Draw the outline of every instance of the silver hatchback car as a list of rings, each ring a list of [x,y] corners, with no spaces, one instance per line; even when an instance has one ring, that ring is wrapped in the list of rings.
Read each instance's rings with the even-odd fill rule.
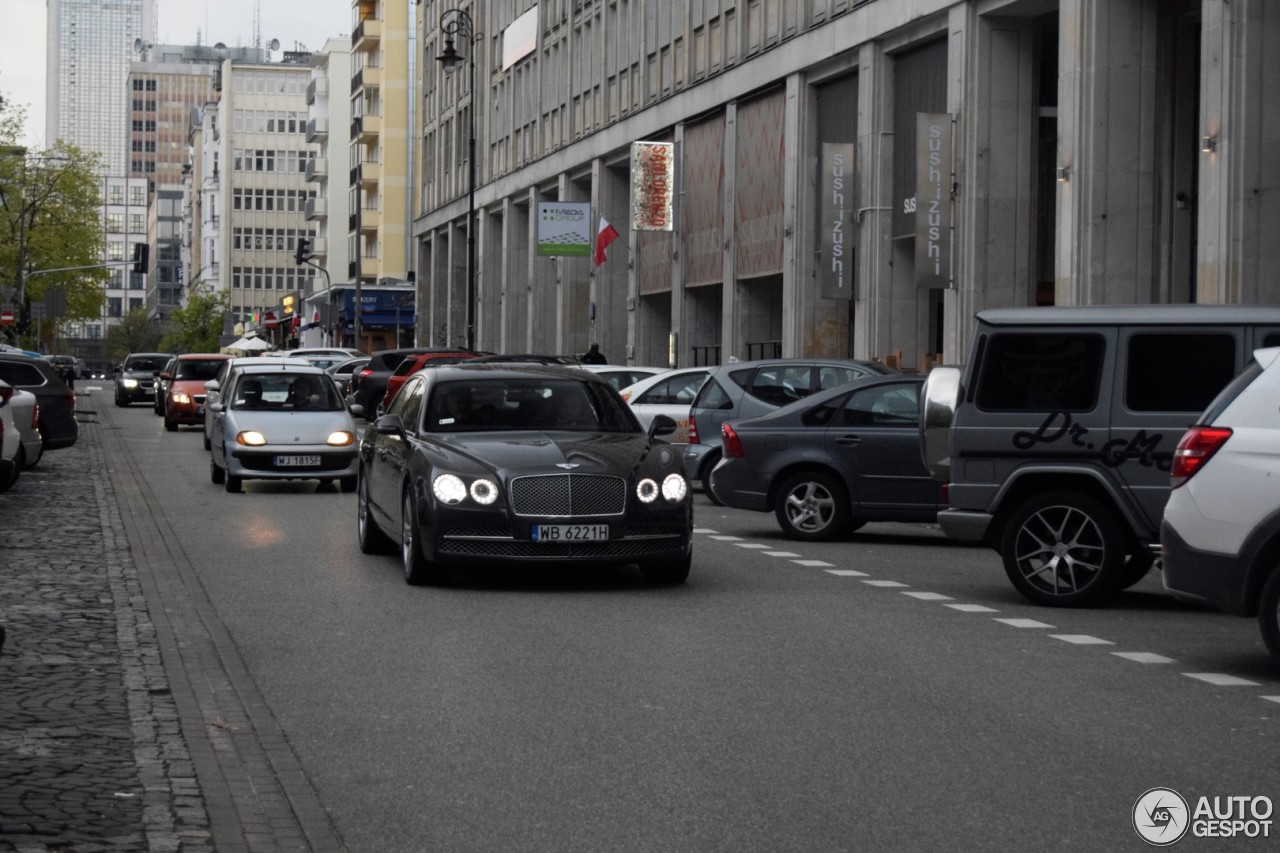
[[[210,475],[212,483],[224,485],[227,492],[238,492],[246,479],[310,479],[339,483],[344,492],[356,491],[358,467],[356,427],[332,381],[322,369],[297,359],[276,359],[274,364],[254,363],[231,368],[215,401],[205,403],[210,424]]]

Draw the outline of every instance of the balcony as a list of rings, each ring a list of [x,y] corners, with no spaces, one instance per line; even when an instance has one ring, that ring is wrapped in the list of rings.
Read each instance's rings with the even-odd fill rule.
[[[359,220],[359,230],[362,232],[378,232],[381,219],[376,208],[363,208]]]
[[[312,245],[311,250],[313,255],[318,256],[327,256],[327,238],[321,237],[317,237],[312,239]]]
[[[318,98],[327,99],[329,92],[329,83],[328,78],[313,78],[309,83],[306,92],[306,102],[308,106],[314,105]]]
[[[355,73],[352,78],[351,85],[351,93],[355,94],[365,88],[378,88],[381,86],[383,77],[383,69],[375,66],[366,66]]]
[[[363,143],[371,143],[376,142],[382,128],[382,115],[363,115],[353,119],[351,127],[351,135],[353,140]]]
[[[382,176],[381,164],[376,162],[363,162],[357,170],[357,180],[362,189],[367,189],[371,187],[376,187],[381,180]]]
[[[383,31],[383,20],[376,18],[368,17],[361,20],[352,33],[352,45],[354,50],[359,51],[373,50],[381,39]]]
[[[305,172],[305,177],[306,181],[311,182],[323,180],[327,179],[329,170],[327,158],[313,158],[307,161]]]
[[[376,279],[379,273],[380,262],[377,257],[361,257],[359,273],[361,278],[372,279]]]
[[[328,216],[327,203],[327,198],[318,197],[318,198],[307,199],[304,206],[304,218],[309,221]]]
[[[306,137],[306,142],[316,142],[327,137],[329,133],[329,121],[328,117],[323,116],[310,119],[307,124]]]

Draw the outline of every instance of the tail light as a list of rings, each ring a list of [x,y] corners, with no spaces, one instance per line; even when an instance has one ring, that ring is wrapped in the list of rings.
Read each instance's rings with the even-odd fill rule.
[[[722,452],[724,458],[743,458],[745,455],[738,436],[735,430],[727,422],[721,426],[722,438]]]
[[[1192,428],[1183,436],[1174,453],[1171,472],[1171,487],[1176,488],[1185,483],[1206,464],[1233,433],[1230,428],[1198,426]]]
[[[700,444],[700,439],[696,422],[696,418],[690,417],[689,421],[688,440],[688,444]]]
[[[73,390],[68,389],[65,394],[66,399],[71,409],[74,410],[76,406],[76,396]]]
[[[30,428],[33,432],[38,430],[38,422],[40,410],[39,404],[38,403],[32,406],[32,415]]]

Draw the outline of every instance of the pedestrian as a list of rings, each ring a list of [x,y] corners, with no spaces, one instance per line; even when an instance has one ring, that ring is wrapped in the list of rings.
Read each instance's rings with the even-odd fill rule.
[[[608,364],[607,360],[603,353],[600,351],[598,343],[593,342],[590,346],[587,352],[580,357],[580,361],[584,364]]]

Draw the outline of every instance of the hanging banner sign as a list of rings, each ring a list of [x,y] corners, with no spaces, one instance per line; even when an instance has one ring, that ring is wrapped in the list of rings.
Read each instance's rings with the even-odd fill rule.
[[[915,224],[915,277],[919,288],[946,288],[951,286],[952,235],[953,127],[951,115],[919,113],[917,117],[917,150]]]
[[[538,202],[537,256],[585,257],[590,256],[592,233],[590,222],[590,203]]]
[[[639,231],[673,231],[675,185],[675,144],[665,142],[633,142],[631,150],[631,163],[632,185],[631,197],[632,213],[632,229]]]
[[[823,143],[821,147],[820,206],[819,224],[820,250],[818,273],[821,297],[829,299],[851,299],[853,295],[854,269],[854,145],[850,143]]]

